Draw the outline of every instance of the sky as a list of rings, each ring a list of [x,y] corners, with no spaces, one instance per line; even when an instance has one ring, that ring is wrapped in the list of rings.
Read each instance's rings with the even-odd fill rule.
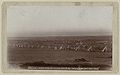
[[[31,37],[48,36],[68,36],[66,35],[75,36],[94,36],[111,35],[112,33],[112,13],[113,9],[112,6],[10,6],[7,10],[7,33],[8,37]]]

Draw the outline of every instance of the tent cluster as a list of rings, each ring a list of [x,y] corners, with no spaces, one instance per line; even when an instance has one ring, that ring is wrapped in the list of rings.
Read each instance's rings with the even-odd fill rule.
[[[11,48],[36,48],[43,49],[58,50],[64,50],[79,51],[86,51],[90,52],[97,51],[103,52],[112,51],[112,43],[109,41],[88,41],[74,40],[43,40],[45,41],[41,40],[10,40],[8,44],[8,47]]]

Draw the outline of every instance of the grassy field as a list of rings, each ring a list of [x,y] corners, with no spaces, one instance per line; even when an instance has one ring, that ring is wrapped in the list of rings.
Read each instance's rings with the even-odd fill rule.
[[[56,64],[80,64],[80,62],[74,62],[75,59],[79,59],[83,58],[89,62],[91,62],[93,64],[102,64],[111,66],[112,64],[111,52],[104,52],[106,53],[98,52],[89,52],[73,51],[68,51],[52,50],[45,50],[33,49],[35,50],[29,49],[30,50],[24,49],[21,49],[17,50],[13,50],[10,52],[9,53],[9,59],[10,63],[18,64],[31,63],[35,62],[44,61],[45,63]]]

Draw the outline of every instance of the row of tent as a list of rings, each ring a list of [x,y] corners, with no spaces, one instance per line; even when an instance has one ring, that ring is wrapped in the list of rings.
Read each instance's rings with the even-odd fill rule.
[[[48,45],[40,44],[36,44],[22,43],[16,43],[12,42],[14,43],[9,43],[8,46],[10,48],[34,48],[47,49],[60,50],[73,50],[78,51],[79,50],[92,51],[99,51],[104,52],[113,50],[112,49],[112,47],[107,44],[102,44],[97,47],[97,44],[93,45],[91,45],[85,44],[87,45],[83,44],[80,44],[76,46],[77,45],[72,45],[58,44],[52,44]]]

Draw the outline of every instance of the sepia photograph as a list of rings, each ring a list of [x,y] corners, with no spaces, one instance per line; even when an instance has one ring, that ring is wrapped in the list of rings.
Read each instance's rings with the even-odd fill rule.
[[[42,3],[31,4],[27,3],[21,4],[13,3],[13,5],[9,5],[6,10],[6,22],[5,20],[6,27],[7,47],[6,55],[8,67],[8,69],[25,70],[57,70],[78,71],[112,71],[113,65],[113,12],[113,8],[112,4],[103,4],[92,3],[70,2],[65,2],[67,3],[61,2],[44,2]]]

